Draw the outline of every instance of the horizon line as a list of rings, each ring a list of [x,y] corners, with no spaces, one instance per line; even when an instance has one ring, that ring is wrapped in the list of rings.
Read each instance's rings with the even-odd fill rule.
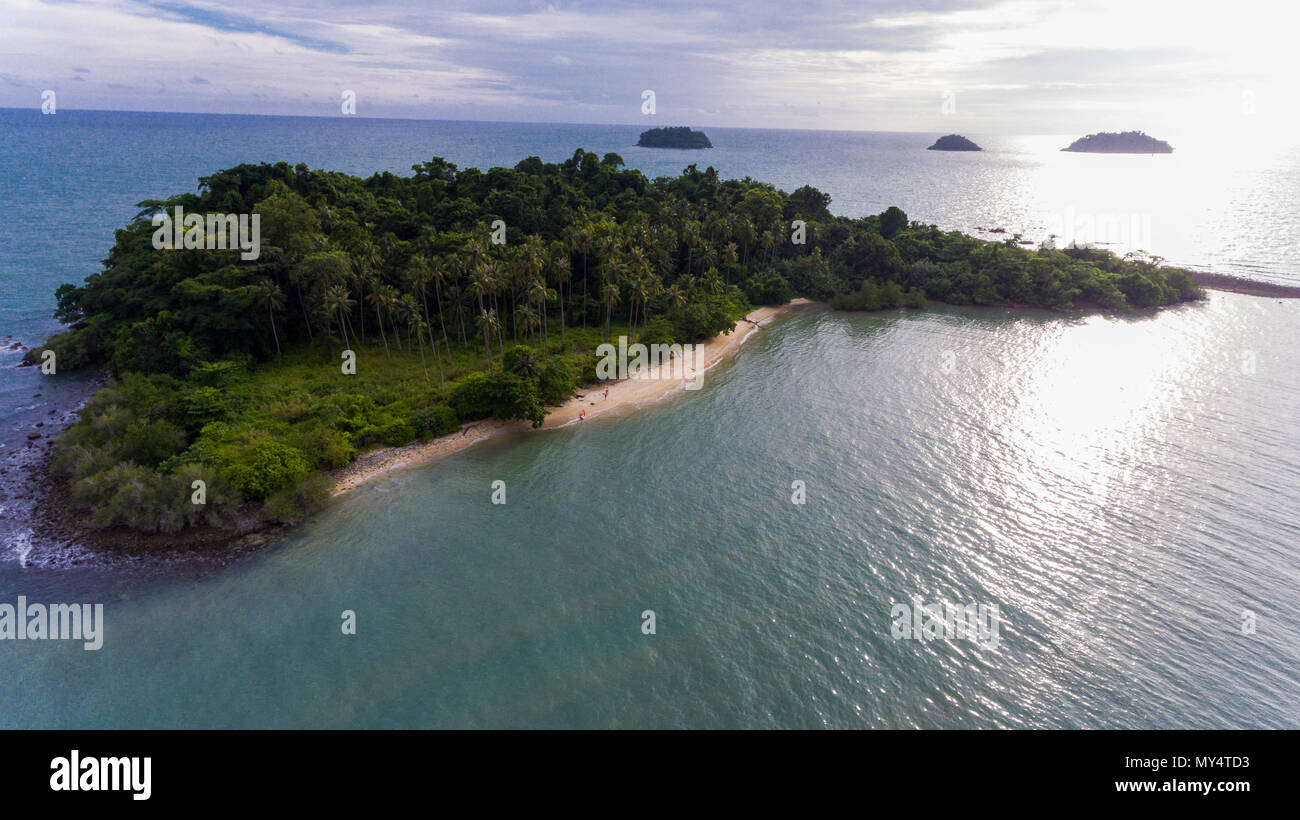
[[[225,112],[77,108],[60,108],[61,111],[85,113],[138,114],[162,114],[188,116],[354,120],[498,124],[505,125],[561,125],[565,126],[650,128],[681,127],[680,123],[651,125],[628,123],[602,123],[532,120],[454,119],[433,117],[373,116],[350,115],[237,113]],[[686,125],[694,129],[714,129],[744,131],[785,131],[831,133],[937,134],[943,129],[925,130],[819,128],[805,128],[709,125]],[[1049,137],[1067,136],[1073,132],[1009,132],[967,131],[977,136],[996,136]],[[40,106],[0,106],[0,111],[41,111]],[[956,130],[946,132],[957,135]]]

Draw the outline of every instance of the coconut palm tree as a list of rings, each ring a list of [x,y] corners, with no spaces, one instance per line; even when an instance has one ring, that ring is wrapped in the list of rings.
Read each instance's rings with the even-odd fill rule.
[[[441,273],[435,274],[436,265],[431,263],[421,255],[418,254],[412,258],[408,272],[408,276],[412,289],[412,295],[417,298],[422,309],[423,317],[421,324],[428,336],[431,347],[434,351],[439,371],[442,392],[445,399],[445,376],[441,363],[441,357],[436,343],[432,335],[432,327],[429,317],[427,302],[427,295],[428,283]],[[421,338],[420,351],[423,364],[424,358],[422,346],[423,335]]]
[[[485,310],[480,313],[477,321],[483,332],[486,341],[494,330],[499,333],[500,329],[500,324],[495,310]],[[490,367],[490,347],[488,350],[487,362]],[[504,361],[502,351],[502,363]]]
[[[552,291],[547,287],[544,279],[539,276],[530,281],[526,289],[526,294],[529,305],[536,304],[537,308],[534,314],[535,319],[540,317],[540,324],[543,332],[544,348],[548,341],[545,328],[546,306]]]
[[[529,305],[524,305],[517,307],[516,314],[525,333],[525,341],[528,341],[528,336],[531,331],[535,331],[539,327],[540,323],[537,312]]]
[[[441,293],[441,286],[444,281],[448,281],[451,274],[451,266],[448,261],[430,257],[429,264],[430,279],[434,285],[435,291],[435,298],[444,344],[447,340]]]
[[[326,289],[323,295],[323,303],[327,316],[332,320],[337,315],[345,349],[351,349],[348,335],[346,318],[351,312],[351,308],[356,302],[350,298],[348,290],[344,286],[336,285]]]
[[[478,323],[483,333],[485,349],[485,355],[490,362],[489,322],[485,321],[488,314],[485,304],[485,297],[491,293],[492,287],[490,276],[485,266],[481,266],[471,274],[468,289],[469,296],[477,300],[479,311],[479,319]]]
[[[278,356],[282,355],[273,313],[284,308],[286,298],[279,285],[268,278],[259,283],[257,293],[258,304],[265,306],[268,311],[268,315]]]
[[[426,323],[421,316],[422,307],[411,294],[403,294],[398,306],[400,314],[416,336],[425,380],[429,382],[429,376],[427,368],[427,364],[423,350],[423,332],[426,327]]]
[[[391,358],[390,352],[385,332],[383,318],[384,314],[391,306],[391,299],[387,289],[382,284],[371,290],[369,298],[375,309],[380,328],[382,338],[385,346],[386,358]]]
[[[610,270],[609,277],[602,287],[601,292],[606,305],[605,317],[604,341],[608,343],[610,335],[610,324],[613,305],[619,302],[620,290],[614,275],[616,271]],[[607,262],[607,266],[612,266],[612,263]]]
[[[453,283],[448,290],[448,300],[454,309],[458,323],[460,343],[463,350],[468,345],[465,324],[466,291],[460,286]]]
[[[565,338],[565,328],[566,324],[565,311],[564,285],[571,280],[570,256],[563,246],[558,244],[553,249],[551,260],[551,269],[557,285],[558,295],[561,317],[561,344],[563,348]]]
[[[685,290],[676,283],[665,291],[665,297],[668,311],[670,315],[675,314],[684,308],[687,303],[687,295]]]

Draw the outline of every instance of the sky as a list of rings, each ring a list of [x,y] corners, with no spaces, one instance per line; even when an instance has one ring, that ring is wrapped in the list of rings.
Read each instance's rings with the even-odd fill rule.
[[[44,90],[54,90],[59,108],[328,116],[343,116],[343,92],[355,93],[355,116],[516,121],[951,132],[982,134],[1068,134],[1138,128],[1161,137],[1203,129],[1229,129],[1241,122],[1297,125],[1299,61],[1293,33],[1296,15],[1285,2],[1233,1],[1094,0],[1030,2],[1022,0],[884,0],[880,2],[630,2],[355,2],[351,0],[274,0],[262,3],[121,0],[0,0],[0,107],[39,108]],[[643,92],[654,91],[654,114],[643,113]]]

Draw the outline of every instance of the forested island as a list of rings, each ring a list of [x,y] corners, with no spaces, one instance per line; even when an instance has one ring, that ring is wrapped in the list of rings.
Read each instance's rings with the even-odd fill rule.
[[[1104,132],[1088,135],[1080,138],[1061,150],[1069,152],[1113,153],[1140,153],[1144,154],[1165,153],[1172,153],[1174,149],[1168,142],[1154,138],[1140,131],[1129,131],[1120,133]]]
[[[928,150],[951,151],[981,151],[982,149],[977,144],[961,135],[951,134],[939,138],[933,145],[929,146]]]
[[[754,305],[785,303],[797,294],[850,309],[921,308],[931,299],[956,304],[1131,310],[1202,298],[1187,271],[1087,247],[1025,249],[913,222],[897,207],[859,219],[832,215],[829,196],[808,185],[788,193],[749,178],[730,181],[690,164],[680,176],[648,179],[617,156],[578,151],[560,164],[529,157],[512,168],[461,169],[439,157],[414,166],[411,176],[380,173],[364,178],[281,163],[238,166],[200,179],[198,192],[142,203],[135,219],[118,230],[102,271],[58,288],[56,317],[69,328],[28,354],[32,364],[54,351],[59,371],[101,367],[112,376],[55,444],[50,470],[91,525],[153,533],[298,520],[328,499],[331,472],[367,449],[453,434],[467,421],[491,417],[541,423],[547,410],[595,379],[596,345],[622,334],[645,343],[689,342],[727,331]],[[239,250],[156,250],[152,216],[180,205],[190,214],[258,214],[262,249],[256,260],[241,260]],[[203,481],[205,503],[193,502],[197,481]],[[355,373],[347,373],[347,350],[355,356]]]
[[[711,141],[703,132],[695,131],[688,127],[682,126],[650,129],[641,133],[636,146],[641,147],[687,149],[701,149],[713,147]]]

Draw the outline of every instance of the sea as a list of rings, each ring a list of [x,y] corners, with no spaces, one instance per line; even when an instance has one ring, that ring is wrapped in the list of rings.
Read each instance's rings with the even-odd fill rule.
[[[692,152],[634,147],[644,123],[612,126],[0,109],[0,603],[103,603],[102,648],[61,640],[0,640],[0,728],[1300,728],[1300,302],[1212,291],[1208,301],[1128,316],[934,306],[916,312],[840,313],[816,304],[797,308],[757,332],[698,389],[563,428],[491,440],[433,463],[393,473],[343,497],[301,527],[234,561],[170,565],[98,555],[74,544],[43,544],[25,524],[41,497],[19,478],[96,383],[90,374],[44,375],[17,362],[55,330],[53,290],[95,272],[139,202],[196,188],[198,178],[241,162],[282,161],[369,176],[441,156],[463,167],[512,166],[528,155],[559,162],[579,149],[616,154],[651,177],[675,175],[690,163],[792,190],[808,183],[832,195],[832,212],[857,217],[898,205],[914,219],[992,239],[1090,241],[1203,270],[1300,285],[1300,147],[1249,133],[1224,143],[1170,134],[1171,156],[1063,154],[1076,135],[967,135],[985,148],[976,154],[927,151],[934,134],[705,128],[715,148]]]

